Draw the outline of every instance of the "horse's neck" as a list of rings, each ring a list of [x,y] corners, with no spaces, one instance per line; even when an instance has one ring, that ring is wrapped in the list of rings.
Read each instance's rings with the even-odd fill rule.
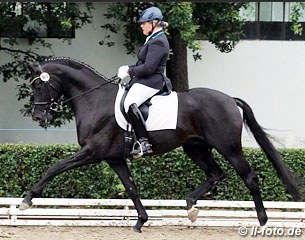
[[[68,67],[63,67],[64,76],[60,79],[62,79],[62,85],[64,89],[64,93],[67,98],[70,98],[75,96],[76,95],[89,90],[101,84],[105,84],[108,83],[104,80],[98,77],[94,74],[90,72],[83,71],[81,70],[71,69]]]
[[[67,99],[71,99],[70,102],[76,117],[79,115],[85,114],[87,112],[94,111],[98,108],[106,109],[105,106],[110,104],[114,101],[118,87],[117,85],[109,83],[106,80],[102,79],[91,71],[74,70],[67,72],[63,85],[64,87],[64,94]]]
[[[105,85],[106,86],[111,84],[107,84],[107,81],[85,67],[80,69],[75,69],[69,66],[63,65],[57,65],[58,70],[59,69],[63,76],[59,76],[61,80],[61,84],[64,91],[65,92],[63,92],[66,98],[74,98],[78,95],[82,95],[81,97],[86,99],[86,98],[90,97],[91,94],[82,94],[96,87],[101,85]]]

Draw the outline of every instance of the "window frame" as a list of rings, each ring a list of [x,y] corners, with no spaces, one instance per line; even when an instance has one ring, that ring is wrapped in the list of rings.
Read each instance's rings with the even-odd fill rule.
[[[305,41],[305,31],[303,31],[302,35],[297,35],[293,33],[290,29],[292,23],[289,20],[286,13],[287,9],[286,2],[281,2],[283,5],[283,14],[282,21],[273,21],[271,18],[271,21],[262,21],[260,16],[261,8],[261,2],[256,2],[255,15],[255,21],[246,21],[244,28],[244,36],[241,37],[242,40],[269,40],[290,41],[288,40]],[[305,28],[305,22],[300,22],[304,30]],[[272,19],[272,14],[271,17]]]

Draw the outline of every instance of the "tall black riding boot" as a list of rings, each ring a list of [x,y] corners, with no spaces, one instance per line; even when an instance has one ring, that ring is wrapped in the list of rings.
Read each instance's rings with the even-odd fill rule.
[[[129,153],[135,157],[136,158],[143,156],[145,154],[149,154],[153,152],[151,146],[153,146],[149,143],[148,138],[148,136],[145,125],[145,122],[141,113],[136,104],[132,104],[129,108],[128,113],[128,118],[134,129],[136,137],[137,137],[138,141],[134,146],[133,150]]]

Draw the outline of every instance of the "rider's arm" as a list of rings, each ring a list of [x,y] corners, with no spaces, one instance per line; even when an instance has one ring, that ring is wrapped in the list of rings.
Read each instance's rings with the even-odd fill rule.
[[[129,70],[128,72],[131,77],[144,77],[155,73],[156,70],[160,63],[160,62],[163,58],[167,58],[167,49],[162,41],[156,41],[154,42],[149,44],[148,47],[147,53],[144,64],[143,64],[136,66],[129,66]]]

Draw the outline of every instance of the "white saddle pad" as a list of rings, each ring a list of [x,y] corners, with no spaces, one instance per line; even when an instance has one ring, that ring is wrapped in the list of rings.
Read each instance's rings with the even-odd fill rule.
[[[170,129],[176,129],[177,122],[178,108],[178,100],[176,92],[171,92],[171,94],[164,96],[154,96],[151,100],[152,105],[149,107],[149,111],[148,118],[146,121],[146,125],[147,131],[152,131]],[[115,117],[118,124],[122,129],[127,130],[127,122],[120,109],[120,104],[125,88],[121,85],[119,85],[119,89],[116,97],[115,104]]]

